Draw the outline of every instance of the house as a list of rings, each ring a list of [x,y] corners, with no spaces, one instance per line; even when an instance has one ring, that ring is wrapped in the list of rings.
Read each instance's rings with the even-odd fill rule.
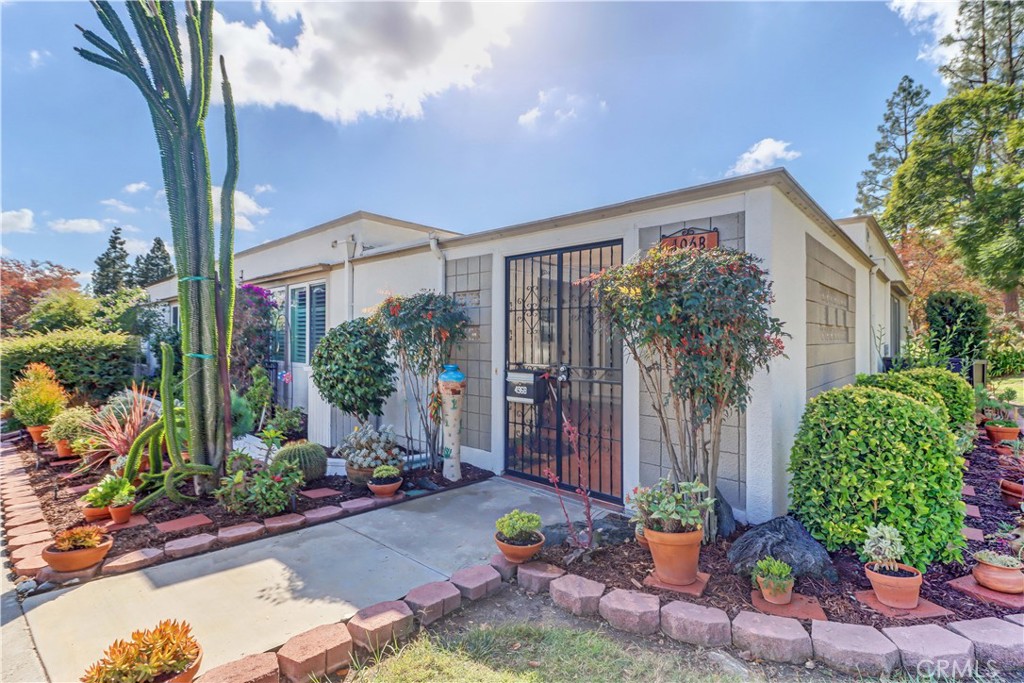
[[[472,321],[469,339],[454,357],[468,376],[468,395],[463,421],[463,459],[481,467],[542,483],[548,466],[572,484],[567,445],[561,442],[558,412],[551,402],[539,405],[506,400],[506,374],[511,371],[562,371],[558,402],[581,431],[581,446],[595,458],[591,486],[599,498],[618,503],[633,486],[652,483],[668,472],[659,429],[635,366],[624,357],[622,346],[603,327],[587,294],[572,283],[589,273],[618,264],[669,236],[749,251],[762,259],[774,282],[774,315],[781,319],[789,336],[786,354],[753,380],[752,400],[745,413],[731,416],[724,431],[719,489],[742,521],[761,522],[786,510],[788,455],[806,400],[824,390],[852,382],[856,373],[879,371],[883,358],[899,351],[906,322],[908,292],[904,268],[872,217],[832,220],[785,169],[774,169],[556,217],[463,235],[361,211],[237,253],[238,280],[271,289],[283,312],[273,359],[292,377],[285,400],[308,411],[310,440],[334,446],[352,428],[351,421],[324,403],[308,378],[310,355],[327,328],[369,312],[386,296],[430,289],[447,291],[467,305]],[[389,400],[383,420],[411,439],[418,438],[401,390]],[[152,300],[166,304],[174,316],[177,284],[170,279],[149,287]]]

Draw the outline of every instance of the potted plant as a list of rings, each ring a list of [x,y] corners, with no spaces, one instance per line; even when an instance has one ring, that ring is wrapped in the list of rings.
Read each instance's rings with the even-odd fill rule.
[[[545,542],[545,536],[540,532],[541,524],[540,515],[515,509],[496,521],[495,542],[500,551],[509,562],[520,564],[532,559],[540,550]]]
[[[972,575],[979,584],[987,588],[1001,593],[1018,594],[1024,593],[1024,563],[1019,558],[989,550],[984,550],[974,553],[973,558],[977,563],[972,569]]]
[[[388,426],[378,430],[371,425],[365,424],[356,428],[335,451],[335,456],[346,459],[346,474],[349,482],[355,486],[366,486],[373,475],[374,470],[381,465],[389,465],[402,470],[403,460],[399,454],[397,442],[392,428]]]
[[[635,538],[638,544],[644,548],[649,550],[649,543],[644,535],[644,528],[642,522],[637,522],[635,526],[634,533]]]
[[[682,586],[692,584],[697,578],[700,548],[703,537],[703,516],[714,505],[714,498],[707,496],[708,488],[698,480],[674,484],[664,477],[653,487],[636,488],[626,502],[635,505],[637,512],[632,521],[640,521],[643,525],[643,535],[648,542],[655,566],[655,573],[658,579],[665,583]]]
[[[41,363],[32,363],[27,366],[21,377],[14,383],[10,398],[10,406],[15,418],[25,426],[35,444],[40,444],[45,441],[44,434],[48,429],[52,420],[66,407],[69,398],[67,393],[58,382],[52,369]]]
[[[90,666],[81,679],[83,683],[108,683],[112,681],[132,681],[136,683],[190,683],[198,672],[202,659],[202,649],[192,634],[190,625],[186,622],[163,620],[154,628],[133,632],[129,641],[117,640],[106,650],[102,659]]]
[[[109,514],[115,524],[125,524],[129,522],[135,502],[136,488],[133,483],[122,477],[116,477],[113,484],[110,485],[113,490],[110,501],[107,508]]]
[[[985,424],[985,429],[988,437],[993,444],[998,444],[1007,440],[1016,440],[1020,432],[1020,427],[1015,421],[1008,419],[996,419],[994,420],[988,420]]]
[[[865,564],[865,571],[877,598],[882,604],[899,609],[914,609],[918,606],[920,589],[923,581],[922,573],[914,568],[899,562],[905,551],[901,534],[896,528],[886,525],[869,526],[862,553],[871,559]]]
[[[62,458],[68,458],[74,455],[71,445],[75,440],[86,436],[88,432],[84,426],[93,419],[93,412],[90,408],[82,406],[68,408],[55,417],[45,434],[46,440],[54,445],[58,456]]]
[[[369,489],[378,497],[385,498],[393,495],[401,487],[403,480],[397,467],[386,465],[381,465],[374,469],[372,477],[368,483]]]
[[[41,557],[53,570],[60,572],[72,572],[91,567],[103,561],[113,544],[113,538],[97,526],[87,525],[67,529],[58,533],[55,537],[54,542],[42,550]]]
[[[1001,498],[1006,505],[1011,508],[1019,508],[1024,500],[1024,455],[1015,451],[1008,455],[1002,455],[999,460],[1000,468],[1003,475],[999,482]]]
[[[791,603],[794,583],[791,566],[785,562],[778,560],[771,556],[766,556],[756,563],[754,573],[755,584],[759,589],[764,600],[772,604],[785,605]]]
[[[108,473],[79,499],[86,504],[82,511],[86,521],[91,522],[110,517],[108,507],[119,491],[121,478]]]

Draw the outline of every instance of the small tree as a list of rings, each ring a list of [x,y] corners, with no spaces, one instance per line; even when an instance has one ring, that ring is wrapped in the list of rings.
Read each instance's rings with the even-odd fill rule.
[[[939,345],[947,345],[952,357],[961,358],[966,363],[983,356],[987,343],[990,321],[986,307],[977,296],[962,292],[941,291],[930,293],[925,306],[925,312],[934,348],[938,350]]]
[[[234,342],[232,346],[230,372],[232,384],[241,391],[248,388],[252,378],[251,369],[267,362],[271,348],[274,318],[278,307],[269,290],[250,284],[246,284],[237,288],[233,316]]]
[[[382,415],[384,402],[395,390],[396,368],[389,357],[388,338],[384,332],[371,324],[367,318],[358,318],[343,323],[329,330],[317,345],[311,359],[312,379],[323,398],[340,410],[353,416],[361,423],[368,422],[370,415]]]
[[[50,292],[38,300],[27,314],[18,321],[19,327],[32,332],[46,332],[90,326],[97,307],[97,301],[77,290],[69,289],[58,289]]]
[[[673,479],[678,482],[698,479],[709,487],[706,496],[713,496],[718,474],[722,424],[730,411],[746,409],[752,375],[783,353],[782,323],[769,314],[773,296],[767,273],[758,266],[759,260],[750,254],[723,249],[697,250],[656,247],[639,259],[588,277],[600,310],[638,364],[642,381],[660,423],[664,445],[670,455]],[[715,538],[718,523],[710,509],[706,514],[705,540]]]
[[[98,296],[110,294],[131,284],[132,275],[128,260],[128,253],[125,247],[126,243],[122,236],[122,228],[114,227],[108,240],[107,249],[95,260],[96,268],[92,276],[93,292]]]
[[[79,286],[74,278],[79,271],[48,261],[33,260],[29,262],[0,258],[0,271],[3,275],[0,279],[0,299],[4,303],[0,308],[0,330],[7,332],[12,328],[17,320],[29,312],[37,298],[48,292],[58,290],[77,290]]]
[[[145,287],[151,284],[173,277],[174,273],[174,267],[166,245],[161,237],[155,237],[150,250],[146,255],[137,256],[135,260],[131,275],[132,285],[139,287]]]
[[[414,401],[432,466],[436,466],[440,450],[440,396],[437,389],[437,379],[455,346],[465,339],[469,320],[463,306],[449,295],[428,291],[423,291],[410,296],[391,296],[378,307],[372,321],[390,337],[394,354],[409,398]],[[411,425],[407,423],[407,436],[411,435]]]

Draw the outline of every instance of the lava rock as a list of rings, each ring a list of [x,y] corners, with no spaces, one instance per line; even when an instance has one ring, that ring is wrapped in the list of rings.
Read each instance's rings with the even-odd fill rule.
[[[635,525],[625,516],[616,514],[610,514],[594,520],[594,532],[599,546],[619,545],[633,538]],[[545,537],[545,547],[557,547],[565,544],[569,536],[568,525],[564,522],[543,527],[541,531]],[[576,521],[572,525],[581,536],[586,530],[586,522]]]
[[[751,575],[757,561],[768,555],[791,565],[795,577],[806,576],[826,579],[834,584],[838,579],[838,574],[825,548],[815,540],[798,520],[787,515],[773,519],[746,532],[732,544],[726,556],[737,572],[743,575]]]
[[[714,511],[717,517],[717,523],[718,536],[722,538],[726,538],[732,535],[737,529],[737,524],[732,507],[716,486]]]
[[[424,489],[430,491],[437,491],[442,488],[433,482],[428,478],[425,477],[418,480],[415,484],[418,488]]]
[[[36,581],[32,579],[17,584],[16,589],[17,593],[21,595],[26,595],[30,594],[35,591],[38,585]]]

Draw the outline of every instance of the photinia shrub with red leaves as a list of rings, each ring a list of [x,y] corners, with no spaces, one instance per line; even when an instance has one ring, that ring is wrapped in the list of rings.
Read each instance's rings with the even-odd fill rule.
[[[579,284],[591,287],[599,308],[639,365],[641,378],[661,425],[664,445],[671,456],[673,480],[690,482],[697,478],[709,487],[708,496],[714,496],[718,470],[722,423],[731,410],[744,410],[749,399],[751,378],[758,370],[766,369],[772,359],[784,353],[782,323],[769,312],[774,299],[770,279],[757,258],[747,253],[719,248],[704,250],[658,246],[636,259],[585,278]],[[709,511],[705,528],[705,540],[714,539],[717,530],[715,516]]]

